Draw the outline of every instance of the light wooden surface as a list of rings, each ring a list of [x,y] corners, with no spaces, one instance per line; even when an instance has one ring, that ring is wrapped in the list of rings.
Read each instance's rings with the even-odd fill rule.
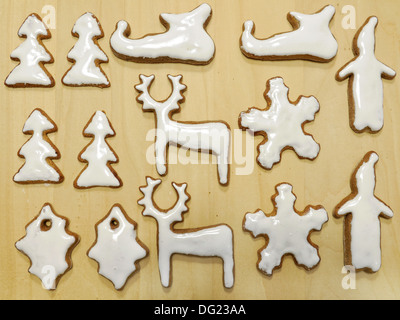
[[[400,166],[400,79],[384,81],[385,99],[385,126],[377,135],[353,133],[348,124],[347,82],[337,83],[334,77],[337,70],[352,58],[351,43],[356,30],[344,30],[341,24],[343,6],[350,4],[356,8],[357,30],[370,15],[377,15],[379,19],[376,54],[378,58],[400,72],[400,23],[398,17],[400,5],[398,0],[334,1],[337,11],[330,27],[339,43],[339,53],[332,62],[324,64],[300,61],[278,62],[253,61],[244,57],[239,50],[239,40],[244,20],[251,19],[256,22],[256,35],[262,38],[291,28],[285,17],[288,11],[315,12],[329,3],[322,1],[288,0],[279,2],[267,0],[208,0],[213,9],[213,16],[207,30],[216,43],[216,57],[210,65],[201,67],[181,64],[134,64],[117,59],[111,52],[109,40],[117,21],[124,19],[131,23],[133,37],[164,30],[158,19],[161,12],[187,12],[202,3],[196,0],[116,0],[112,1],[90,0],[1,0],[0,5],[0,83],[16,64],[8,56],[22,41],[16,34],[21,24],[31,12],[40,13],[45,4],[54,6],[57,14],[56,28],[45,45],[55,57],[55,63],[47,67],[58,83],[51,89],[10,89],[0,84],[0,147],[0,299],[309,299],[400,298],[400,199],[399,194]],[[222,282],[222,263],[219,259],[175,256],[173,260],[173,281],[171,289],[161,287],[157,263],[156,220],[141,216],[141,207],[136,204],[141,195],[137,187],[144,184],[146,175],[158,178],[155,167],[145,159],[152,141],[146,141],[147,132],[154,128],[154,116],[143,112],[135,99],[137,94],[134,88],[140,73],[157,75],[152,91],[154,98],[163,99],[171,92],[166,74],[181,74],[188,89],[181,113],[174,117],[178,120],[224,120],[236,131],[239,112],[253,106],[264,108],[266,104],[263,95],[267,79],[282,76],[290,89],[290,97],[293,101],[300,95],[313,95],[318,98],[321,108],[314,121],[305,127],[321,145],[321,152],[315,161],[301,160],[291,151],[284,152],[281,163],[268,172],[255,164],[256,149],[251,147],[249,155],[254,168],[249,175],[236,175],[236,170],[244,165],[233,162],[229,187],[218,185],[216,164],[172,164],[155,198],[160,207],[167,208],[175,202],[175,194],[170,183],[187,181],[192,198],[184,221],[176,227],[198,227],[227,222],[233,229],[235,236],[236,283],[233,289],[224,289]],[[265,244],[263,239],[254,239],[241,229],[244,214],[261,208],[266,212],[273,210],[270,198],[276,185],[282,182],[291,183],[298,198],[296,205],[300,211],[308,204],[322,204],[329,213],[330,221],[311,238],[320,248],[321,264],[311,273],[295,266],[290,257],[284,259],[283,267],[269,278],[261,274],[256,267],[257,251]],[[394,219],[382,221],[383,267],[377,274],[357,273],[357,289],[345,291],[342,287],[343,276],[342,221],[332,218],[333,207],[350,193],[349,180],[352,172],[365,153],[372,149],[381,156],[377,168],[377,195],[391,206],[395,214]],[[71,219],[70,229],[80,235],[81,241],[73,253],[73,269],[64,276],[55,292],[43,291],[39,280],[27,272],[29,260],[14,248],[14,243],[25,234],[25,225],[35,217],[45,202],[50,202],[58,213]],[[141,269],[128,283],[122,292],[115,291],[111,283],[97,274],[97,264],[85,255],[95,238],[94,224],[103,218],[114,203],[120,203],[138,224],[138,236],[150,249],[150,256],[140,262]],[[59,127],[59,131],[49,136],[63,155],[56,163],[66,177],[63,184],[55,186],[25,186],[14,183],[11,178],[23,163],[16,153],[29,136],[22,135],[22,127],[28,115],[37,107],[43,108]],[[84,165],[77,160],[77,155],[90,141],[82,136],[82,129],[96,110],[105,110],[116,131],[116,137],[108,140],[120,158],[120,163],[113,166],[125,184],[121,189],[75,190],[72,183]],[[99,18],[106,36],[98,42],[111,60],[102,67],[111,80],[110,89],[70,88],[61,85],[61,78],[70,65],[65,57],[77,40],[69,33],[75,20],[89,10]],[[244,132],[236,136],[236,146],[247,136]],[[257,136],[256,145],[262,140]]]

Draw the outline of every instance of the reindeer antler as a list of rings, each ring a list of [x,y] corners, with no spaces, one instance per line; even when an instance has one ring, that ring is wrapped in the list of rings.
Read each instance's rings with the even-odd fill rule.
[[[143,108],[144,110],[148,110],[153,109],[161,104],[152,98],[149,92],[149,89],[155,78],[155,75],[147,76],[141,74],[139,77],[140,77],[141,82],[140,84],[135,86],[135,88],[138,92],[142,93],[137,97],[137,101],[141,102],[143,104]]]
[[[186,193],[187,185],[186,183],[184,184],[179,185],[175,183],[172,184],[177,193],[178,197],[178,199],[174,207],[167,212],[168,218],[172,218],[172,220],[176,222],[184,220],[183,219],[182,214],[188,211],[186,204],[190,199],[190,196]]]
[[[188,211],[186,204],[190,199],[190,196],[186,192],[187,184],[181,184],[181,185],[174,183],[172,184],[177,193],[178,199],[174,207],[167,211],[160,209],[154,204],[153,197],[154,192],[157,187],[161,184],[161,180],[155,180],[150,177],[146,177],[147,185],[144,187],[140,187],[140,191],[143,193],[144,197],[138,201],[138,204],[144,207],[143,215],[147,216],[151,216],[155,218],[160,217],[161,213],[164,220],[170,223],[180,221],[182,221],[182,214]]]
[[[149,215],[154,217],[159,214],[160,214],[160,210],[154,205],[153,198],[154,190],[161,184],[161,180],[155,180],[150,177],[146,177],[147,184],[145,187],[141,187],[139,188],[142,193],[144,197],[138,201],[138,204],[144,207],[143,213],[142,214],[146,216]]]
[[[181,83],[182,77],[183,79],[182,75],[175,76],[169,75],[168,76],[168,77],[170,81],[173,88],[172,94],[171,95],[165,103],[171,106],[178,106],[179,102],[185,99],[183,95],[182,94],[187,88],[187,86]]]
[[[153,99],[150,94],[149,90],[155,78],[154,74],[150,76],[140,75],[141,84],[135,86],[136,90],[141,93],[136,99],[143,104],[143,110],[152,110],[163,105],[167,106],[171,109],[175,109],[179,108],[178,103],[184,99],[182,93],[186,90],[187,86],[181,83],[182,75],[175,76],[167,75],[171,83],[173,90],[169,98],[164,102],[159,102]]]

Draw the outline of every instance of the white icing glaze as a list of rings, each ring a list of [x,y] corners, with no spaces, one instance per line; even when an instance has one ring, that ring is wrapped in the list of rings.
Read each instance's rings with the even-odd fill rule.
[[[161,14],[161,19],[169,25],[168,29],[165,33],[153,35],[149,35],[139,39],[132,40],[127,38],[129,25],[126,21],[119,21],[116,30],[112,36],[110,41],[112,49],[118,55],[128,60],[144,58],[150,59],[167,58],[181,62],[190,61],[194,61],[198,63],[209,63],[215,54],[215,46],[213,41],[204,28],[205,24],[211,16],[211,7],[207,4],[203,4],[189,13],[177,14]]]
[[[86,13],[77,20],[72,31],[74,35],[75,33],[79,38],[73,49],[69,52],[68,57],[70,60],[74,60],[75,62],[71,69],[65,75],[62,80],[64,84],[80,86],[84,85],[105,86],[109,86],[110,84],[106,76],[98,64],[104,62],[108,62],[108,58],[107,56],[94,41],[105,36],[96,17],[91,13]]]
[[[46,72],[42,63],[49,63],[53,62],[53,58],[45,48],[41,44],[38,39],[50,37],[50,33],[47,27],[37,15],[32,14],[25,20],[18,33],[19,37],[25,37],[26,39],[22,44],[11,53],[11,58],[20,60],[20,64],[16,66],[6,79],[5,84],[9,86],[22,85],[51,86],[55,82]]]
[[[56,288],[58,278],[71,268],[72,264],[67,262],[67,256],[68,252],[72,246],[76,245],[79,240],[77,236],[66,233],[66,220],[56,215],[49,204],[45,204],[43,207],[39,216],[26,227],[26,236],[16,243],[16,248],[23,253],[28,256],[31,261],[30,273],[35,275],[41,280],[44,287],[50,291]],[[51,221],[51,227],[48,231],[42,230],[42,224],[46,221]]]
[[[82,188],[88,188],[97,186],[112,187],[121,187],[121,182],[109,167],[109,163],[114,163],[118,162],[118,159],[111,148],[110,148],[105,139],[115,135],[115,133],[111,126],[105,113],[101,111],[97,111],[93,116],[84,131],[85,136],[86,135],[94,136],[93,140],[80,155],[80,160],[88,163],[87,167],[82,171],[76,181],[76,186]]]
[[[141,83],[135,87],[138,91],[142,93],[137,99],[143,106],[143,111],[154,111],[156,118],[156,124],[157,132],[155,145],[156,151],[156,162],[157,170],[160,175],[164,175],[167,173],[166,158],[166,149],[169,144],[179,145],[183,148],[190,150],[194,150],[211,151],[217,158],[219,182],[224,185],[228,183],[229,159],[230,137],[230,129],[224,122],[178,122],[170,118],[171,114],[180,110],[179,102],[184,100],[182,93],[187,87],[180,82],[183,76],[175,76],[167,75],[173,87],[173,91],[170,97],[164,102],[155,101],[149,94],[149,89],[155,77],[153,75],[149,77],[140,74]]]
[[[288,90],[281,77],[269,79],[267,86],[269,90],[267,94],[271,103],[268,109],[262,110],[251,108],[246,112],[242,112],[239,119],[241,127],[248,129],[255,133],[261,133],[266,135],[268,140],[263,143],[259,146],[259,154],[257,159],[259,164],[266,169],[271,169],[274,164],[279,162],[281,158],[281,152],[287,148],[292,148],[300,158],[315,159],[319,153],[320,147],[314,140],[312,136],[304,133],[302,126],[306,122],[314,120],[315,113],[319,111],[319,102],[313,97],[302,97],[296,105],[292,104],[288,99]]]
[[[381,234],[379,217],[382,216],[389,218],[393,217],[393,211],[384,203],[374,195],[376,179],[375,178],[375,165],[379,159],[378,155],[373,152],[369,152],[361,163],[355,175],[356,183],[356,193],[348,200],[337,208],[336,213],[340,217],[351,213],[351,239],[346,241],[351,241],[351,260],[353,266],[357,269],[362,269],[366,268],[375,272],[379,270],[381,266]]]
[[[246,214],[245,219],[244,228],[252,233],[254,237],[263,235],[268,237],[268,244],[266,248],[260,252],[261,259],[258,265],[259,269],[269,275],[271,275],[276,267],[280,266],[282,261],[282,257],[287,254],[292,254],[298,264],[310,269],[316,266],[320,260],[317,249],[309,242],[308,236],[312,230],[321,230],[323,224],[328,221],[328,217],[327,213],[322,207],[318,208],[307,207],[304,213],[300,215],[295,211],[294,206],[296,198],[292,191],[292,186],[289,184],[281,184],[276,187],[277,193],[273,199],[275,209],[274,211],[275,215],[266,216],[264,212],[260,210],[255,213],[250,213]]]
[[[59,159],[59,151],[43,138],[46,133],[55,131],[55,126],[47,116],[39,109],[35,109],[24,124],[23,133],[32,134],[32,136],[21,148],[18,153],[18,155],[25,158],[25,163],[14,176],[13,180],[16,182],[62,182],[63,176],[55,169],[55,165],[52,163],[53,166],[49,165],[49,159]]]
[[[358,132],[368,128],[374,133],[382,129],[384,121],[383,104],[383,90],[382,77],[390,79],[396,76],[396,72],[376,59],[375,54],[375,31],[378,21],[377,17],[370,17],[359,32],[356,44],[358,53],[357,57],[344,66],[338,73],[338,80],[343,80],[352,76],[352,84],[351,88],[354,107],[354,119],[353,126]]]
[[[117,290],[123,289],[128,279],[136,270],[136,262],[147,255],[147,251],[137,241],[137,235],[134,224],[129,221],[120,206],[115,205],[111,210],[107,217],[100,222],[97,226],[97,239],[95,244],[88,253],[89,257],[95,260],[99,263],[99,273],[111,281]],[[113,227],[113,222],[117,223],[117,227]]]
[[[178,199],[174,207],[167,211],[160,210],[153,202],[153,194],[155,189],[161,184],[161,180],[154,180],[148,177],[146,187],[141,187],[140,190],[145,196],[137,202],[144,207],[143,216],[150,216],[156,219],[158,223],[158,246],[159,268],[163,287],[170,287],[170,281],[171,255],[176,254],[194,255],[205,257],[219,257],[223,259],[224,265],[224,287],[231,288],[234,283],[233,235],[231,228],[226,225],[219,225],[193,230],[176,230],[172,227],[176,222],[183,221],[182,214],[188,211],[185,203],[189,200],[189,196],[186,192],[187,184],[178,185],[174,183],[172,184],[178,195]]]
[[[268,57],[272,59],[276,58],[278,59],[284,57],[288,58],[296,56],[306,56],[310,59],[315,58],[329,61],[336,56],[338,49],[338,45],[336,40],[329,29],[329,24],[335,12],[335,8],[331,5],[327,5],[322,11],[311,15],[294,12],[290,12],[290,16],[298,22],[299,28],[293,31],[279,34],[264,40],[259,40],[254,37],[254,21],[246,21],[244,25],[244,30],[241,39],[241,48],[243,52],[249,54],[254,58],[259,58]]]

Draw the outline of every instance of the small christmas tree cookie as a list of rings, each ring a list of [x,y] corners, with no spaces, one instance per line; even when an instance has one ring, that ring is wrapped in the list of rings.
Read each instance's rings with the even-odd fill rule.
[[[41,210],[40,214],[26,227],[26,236],[16,243],[16,248],[27,256],[28,256],[31,262],[31,266],[29,272],[41,279],[43,287],[48,290],[55,290],[62,276],[73,267],[71,257],[72,252],[79,242],[79,236],[73,233],[68,230],[68,219],[57,215],[50,204],[46,203]]]
[[[64,181],[64,177],[62,173],[52,161],[54,159],[60,159],[60,153],[54,144],[48,139],[47,134],[52,133],[57,131],[57,126],[42,109],[35,109],[28,118],[23,128],[23,133],[33,135],[21,148],[18,153],[18,157],[25,158],[25,163],[14,176],[13,180],[18,183],[24,184],[39,183],[60,183]]]
[[[148,249],[137,237],[137,226],[135,222],[128,217],[122,206],[115,204],[106,217],[99,222],[96,226],[96,232],[97,238],[95,242],[88,252],[88,256],[98,262],[99,266],[98,273],[111,281],[114,285],[116,290],[122,290],[127,282],[128,278],[132,276],[134,272],[138,270],[138,261],[144,258],[148,255]]]
[[[11,53],[11,59],[20,62],[9,75],[5,81],[6,86],[18,88],[25,87],[53,87],[55,83],[54,79],[44,66],[44,64],[54,63],[54,59],[50,52],[45,47],[42,42],[43,39],[50,39],[52,34],[37,14],[31,14],[25,21],[19,30],[18,36],[26,39],[20,46]]]
[[[318,251],[318,247],[310,241],[309,235],[314,230],[319,231],[328,220],[328,214],[322,206],[309,206],[302,212],[298,212],[294,207],[296,197],[292,191],[292,185],[284,183],[276,187],[277,193],[271,198],[274,205],[274,211],[267,216],[261,209],[254,213],[248,213],[245,217],[243,226],[244,230],[251,232],[254,237],[263,236],[267,239],[267,246],[259,251],[259,257],[258,266],[259,270],[268,275],[272,275],[274,270],[281,267],[282,261],[282,257],[286,255],[293,255],[297,264],[302,266],[308,270],[317,266],[320,261]]]
[[[371,151],[365,155],[353,174],[351,180],[351,194],[339,203],[335,209],[334,216],[338,218],[345,216],[344,229],[344,262],[346,266],[353,266],[357,270],[365,270],[371,272],[377,272],[381,266],[381,234],[379,217],[389,218],[393,218],[393,211],[382,201],[374,195],[376,181],[375,172],[375,166],[379,158],[377,154]]]
[[[79,161],[87,163],[87,165],[79,175],[74,183],[75,188],[82,189],[96,187],[106,187],[117,188],[122,186],[122,181],[110,165],[112,163],[117,163],[119,160],[114,151],[106,142],[106,138],[114,136],[115,133],[105,113],[101,111],[97,111],[89,121],[83,131],[83,135],[86,137],[93,137],[92,141],[78,156]]]
[[[106,75],[99,65],[109,61],[107,56],[101,49],[98,43],[99,39],[104,37],[104,32],[97,18],[91,13],[84,13],[76,22],[72,30],[72,36],[79,38],[76,44],[68,55],[68,59],[73,65],[66,73],[61,81],[64,85],[76,87],[91,86],[103,88],[110,87],[110,83]]]

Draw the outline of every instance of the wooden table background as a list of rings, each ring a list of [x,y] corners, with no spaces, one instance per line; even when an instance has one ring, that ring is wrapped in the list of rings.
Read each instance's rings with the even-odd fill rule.
[[[339,53],[332,62],[323,64],[302,61],[274,62],[251,61],[238,50],[243,21],[253,19],[257,27],[256,35],[262,38],[291,28],[285,17],[289,11],[312,13],[327,5],[326,1],[285,0],[208,0],[213,9],[213,16],[207,30],[216,43],[216,57],[209,66],[193,66],[181,64],[137,64],[119,60],[110,52],[109,39],[118,20],[125,19],[132,25],[132,38],[164,30],[159,21],[159,14],[165,12],[177,13],[189,11],[203,2],[195,0],[116,0],[112,1],[90,0],[1,0],[0,5],[0,83],[16,65],[8,56],[22,41],[16,34],[27,15],[34,12],[41,14],[43,6],[50,5],[56,9],[56,29],[52,31],[52,38],[44,43],[55,58],[55,63],[47,67],[57,81],[53,89],[10,89],[0,84],[0,147],[0,299],[307,299],[359,299],[400,298],[400,201],[399,192],[400,170],[400,78],[384,82],[385,98],[385,124],[383,130],[375,135],[354,133],[348,125],[347,82],[337,83],[334,78],[336,71],[353,56],[351,46],[355,31],[342,28],[342,6],[352,5],[356,8],[357,30],[371,14],[379,17],[376,52],[378,59],[400,72],[400,29],[398,0],[334,1],[337,12],[330,26],[339,43]],[[216,164],[189,165],[179,164],[171,165],[155,198],[160,207],[167,208],[175,202],[175,194],[170,182],[186,182],[192,198],[184,221],[176,227],[198,227],[227,222],[233,229],[235,237],[236,282],[233,289],[224,289],[222,282],[222,263],[218,258],[173,257],[173,284],[168,290],[161,286],[158,269],[155,220],[141,215],[139,186],[144,184],[146,175],[158,178],[154,165],[147,162],[145,154],[153,142],[145,140],[148,131],[154,128],[153,114],[144,114],[135,99],[137,94],[134,88],[140,73],[157,75],[151,94],[161,100],[169,95],[170,89],[166,74],[182,74],[188,88],[182,111],[174,117],[179,120],[226,120],[235,131],[239,113],[253,106],[263,109],[266,105],[263,95],[267,79],[282,76],[290,89],[290,97],[293,101],[300,95],[315,95],[320,103],[320,111],[306,129],[321,145],[321,152],[315,161],[301,160],[291,151],[284,152],[282,162],[270,171],[262,170],[251,157],[256,155],[256,149],[250,148],[250,161],[254,168],[249,175],[235,175],[243,164],[232,163],[229,187],[218,185]],[[244,214],[262,208],[266,213],[272,210],[271,196],[276,185],[282,182],[291,183],[298,198],[296,205],[300,211],[308,204],[322,204],[329,213],[330,221],[311,238],[320,248],[321,264],[311,272],[295,266],[291,257],[284,258],[282,269],[267,278],[256,269],[257,251],[265,244],[263,239],[255,239],[241,229]],[[382,221],[383,266],[377,274],[357,273],[357,290],[343,290],[342,285],[343,248],[342,239],[342,221],[332,217],[333,207],[350,193],[349,180],[352,172],[365,153],[371,150],[379,154],[376,194],[391,206],[395,214],[394,219]],[[62,278],[56,291],[48,292],[42,288],[39,280],[27,272],[29,260],[14,248],[15,242],[25,234],[25,225],[38,214],[44,202],[51,202],[58,213],[71,219],[70,229],[80,235],[81,242],[72,254],[74,268]],[[122,292],[115,291],[111,283],[97,273],[97,264],[85,255],[95,238],[94,226],[116,202],[122,204],[129,216],[137,222],[139,238],[150,248],[150,256],[140,262],[141,270],[131,278]],[[37,107],[43,108],[58,125],[59,131],[49,136],[61,152],[62,158],[55,162],[66,177],[61,186],[17,185],[11,178],[24,162],[16,153],[29,137],[21,132],[28,115]],[[108,140],[120,158],[120,163],[114,166],[125,184],[122,188],[115,190],[101,188],[83,191],[75,189],[72,184],[84,165],[77,160],[77,155],[90,140],[82,136],[82,129],[96,109],[106,111],[117,135]],[[77,18],[89,10],[99,18],[106,34],[99,44],[111,60],[102,66],[112,84],[110,89],[84,88],[69,88],[61,85],[61,78],[70,65],[65,56],[77,41],[70,32]],[[243,132],[236,136],[236,146],[247,135]],[[255,137],[256,145],[262,140]]]

